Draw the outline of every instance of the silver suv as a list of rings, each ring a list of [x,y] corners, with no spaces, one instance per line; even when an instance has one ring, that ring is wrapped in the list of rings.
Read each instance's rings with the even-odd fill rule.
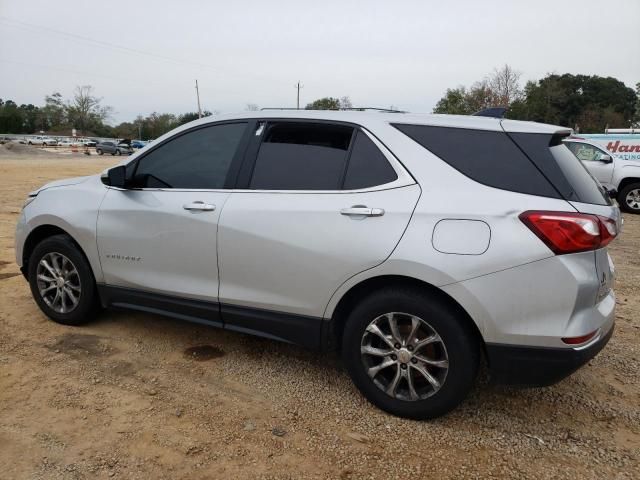
[[[415,115],[400,113],[289,111],[284,110],[205,118],[174,130],[103,174],[52,182],[31,193],[20,216],[16,237],[16,258],[42,311],[56,322],[75,326],[91,319],[99,306],[125,308],[165,315],[320,349],[337,348],[354,383],[373,404],[398,416],[428,419],[445,413],[460,403],[473,385],[482,358],[486,360],[493,381],[540,386],[554,383],[577,369],[600,351],[612,335],[614,322],[613,268],[606,246],[619,233],[620,212],[561,140],[571,132],[561,127],[480,117]]]

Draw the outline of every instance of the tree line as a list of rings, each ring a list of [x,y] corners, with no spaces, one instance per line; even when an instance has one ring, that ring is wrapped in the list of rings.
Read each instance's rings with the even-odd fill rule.
[[[614,77],[601,77],[596,75],[550,74],[537,81],[527,81],[523,88],[520,83],[521,74],[508,65],[504,65],[468,87],[461,86],[447,90],[434,109],[434,113],[460,114],[467,115],[491,107],[508,107],[506,118],[534,121],[570,127],[579,132],[588,133],[602,132],[607,128],[628,128],[640,124],[640,82],[636,86],[636,92]]]
[[[74,128],[79,135],[102,137],[151,139],[156,138],[178,126],[199,118],[198,112],[190,112],[179,115],[154,112],[146,116],[139,115],[133,122],[123,122],[114,126],[106,123],[113,111],[112,107],[103,105],[102,98],[96,96],[91,85],[77,86],[71,99],[65,100],[58,91],[46,96],[44,105],[23,104],[19,105],[14,101],[0,99],[0,133],[23,134],[32,134],[42,131],[54,135],[69,135]],[[205,111],[202,116],[210,116],[213,112]]]

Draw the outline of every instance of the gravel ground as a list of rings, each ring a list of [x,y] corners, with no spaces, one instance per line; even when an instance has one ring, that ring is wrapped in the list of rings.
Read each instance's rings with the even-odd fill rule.
[[[617,269],[617,330],[607,348],[579,372],[553,387],[524,390],[494,387],[480,381],[465,404],[446,417],[430,422],[407,421],[387,415],[368,404],[350,382],[338,359],[332,354],[319,355],[296,347],[156,316],[123,312],[106,312],[84,328],[63,327],[47,320],[35,305],[13,259],[13,233],[19,210],[27,192],[48,180],[99,172],[118,159],[90,156],[32,156],[28,152],[0,154],[0,478],[75,478],[259,478],[263,479],[314,478],[421,478],[436,475],[440,478],[589,478],[640,479],[640,425],[639,338],[640,217],[626,216],[623,235],[610,247]]]

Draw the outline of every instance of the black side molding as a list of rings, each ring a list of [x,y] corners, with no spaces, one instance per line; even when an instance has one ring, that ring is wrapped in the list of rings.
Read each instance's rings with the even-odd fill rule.
[[[170,296],[149,292],[126,288],[103,285],[97,285],[101,303],[104,308],[115,308],[135,310],[167,316],[193,322],[219,327],[223,327],[218,303]]]
[[[109,308],[127,309],[151,313],[240,332],[295,344],[314,350],[324,348],[328,342],[329,322],[322,318],[239,306],[184,298],[126,288],[103,285],[97,285],[102,307]]]

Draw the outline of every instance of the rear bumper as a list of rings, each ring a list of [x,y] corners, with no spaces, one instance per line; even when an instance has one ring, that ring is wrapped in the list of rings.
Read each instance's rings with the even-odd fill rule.
[[[614,331],[614,327],[612,323],[607,333],[599,335],[595,341],[585,347],[569,348],[530,347],[509,345],[491,344],[486,344],[491,379],[493,383],[538,387],[551,385],[563,379],[585,364],[599,353],[609,341]]]

